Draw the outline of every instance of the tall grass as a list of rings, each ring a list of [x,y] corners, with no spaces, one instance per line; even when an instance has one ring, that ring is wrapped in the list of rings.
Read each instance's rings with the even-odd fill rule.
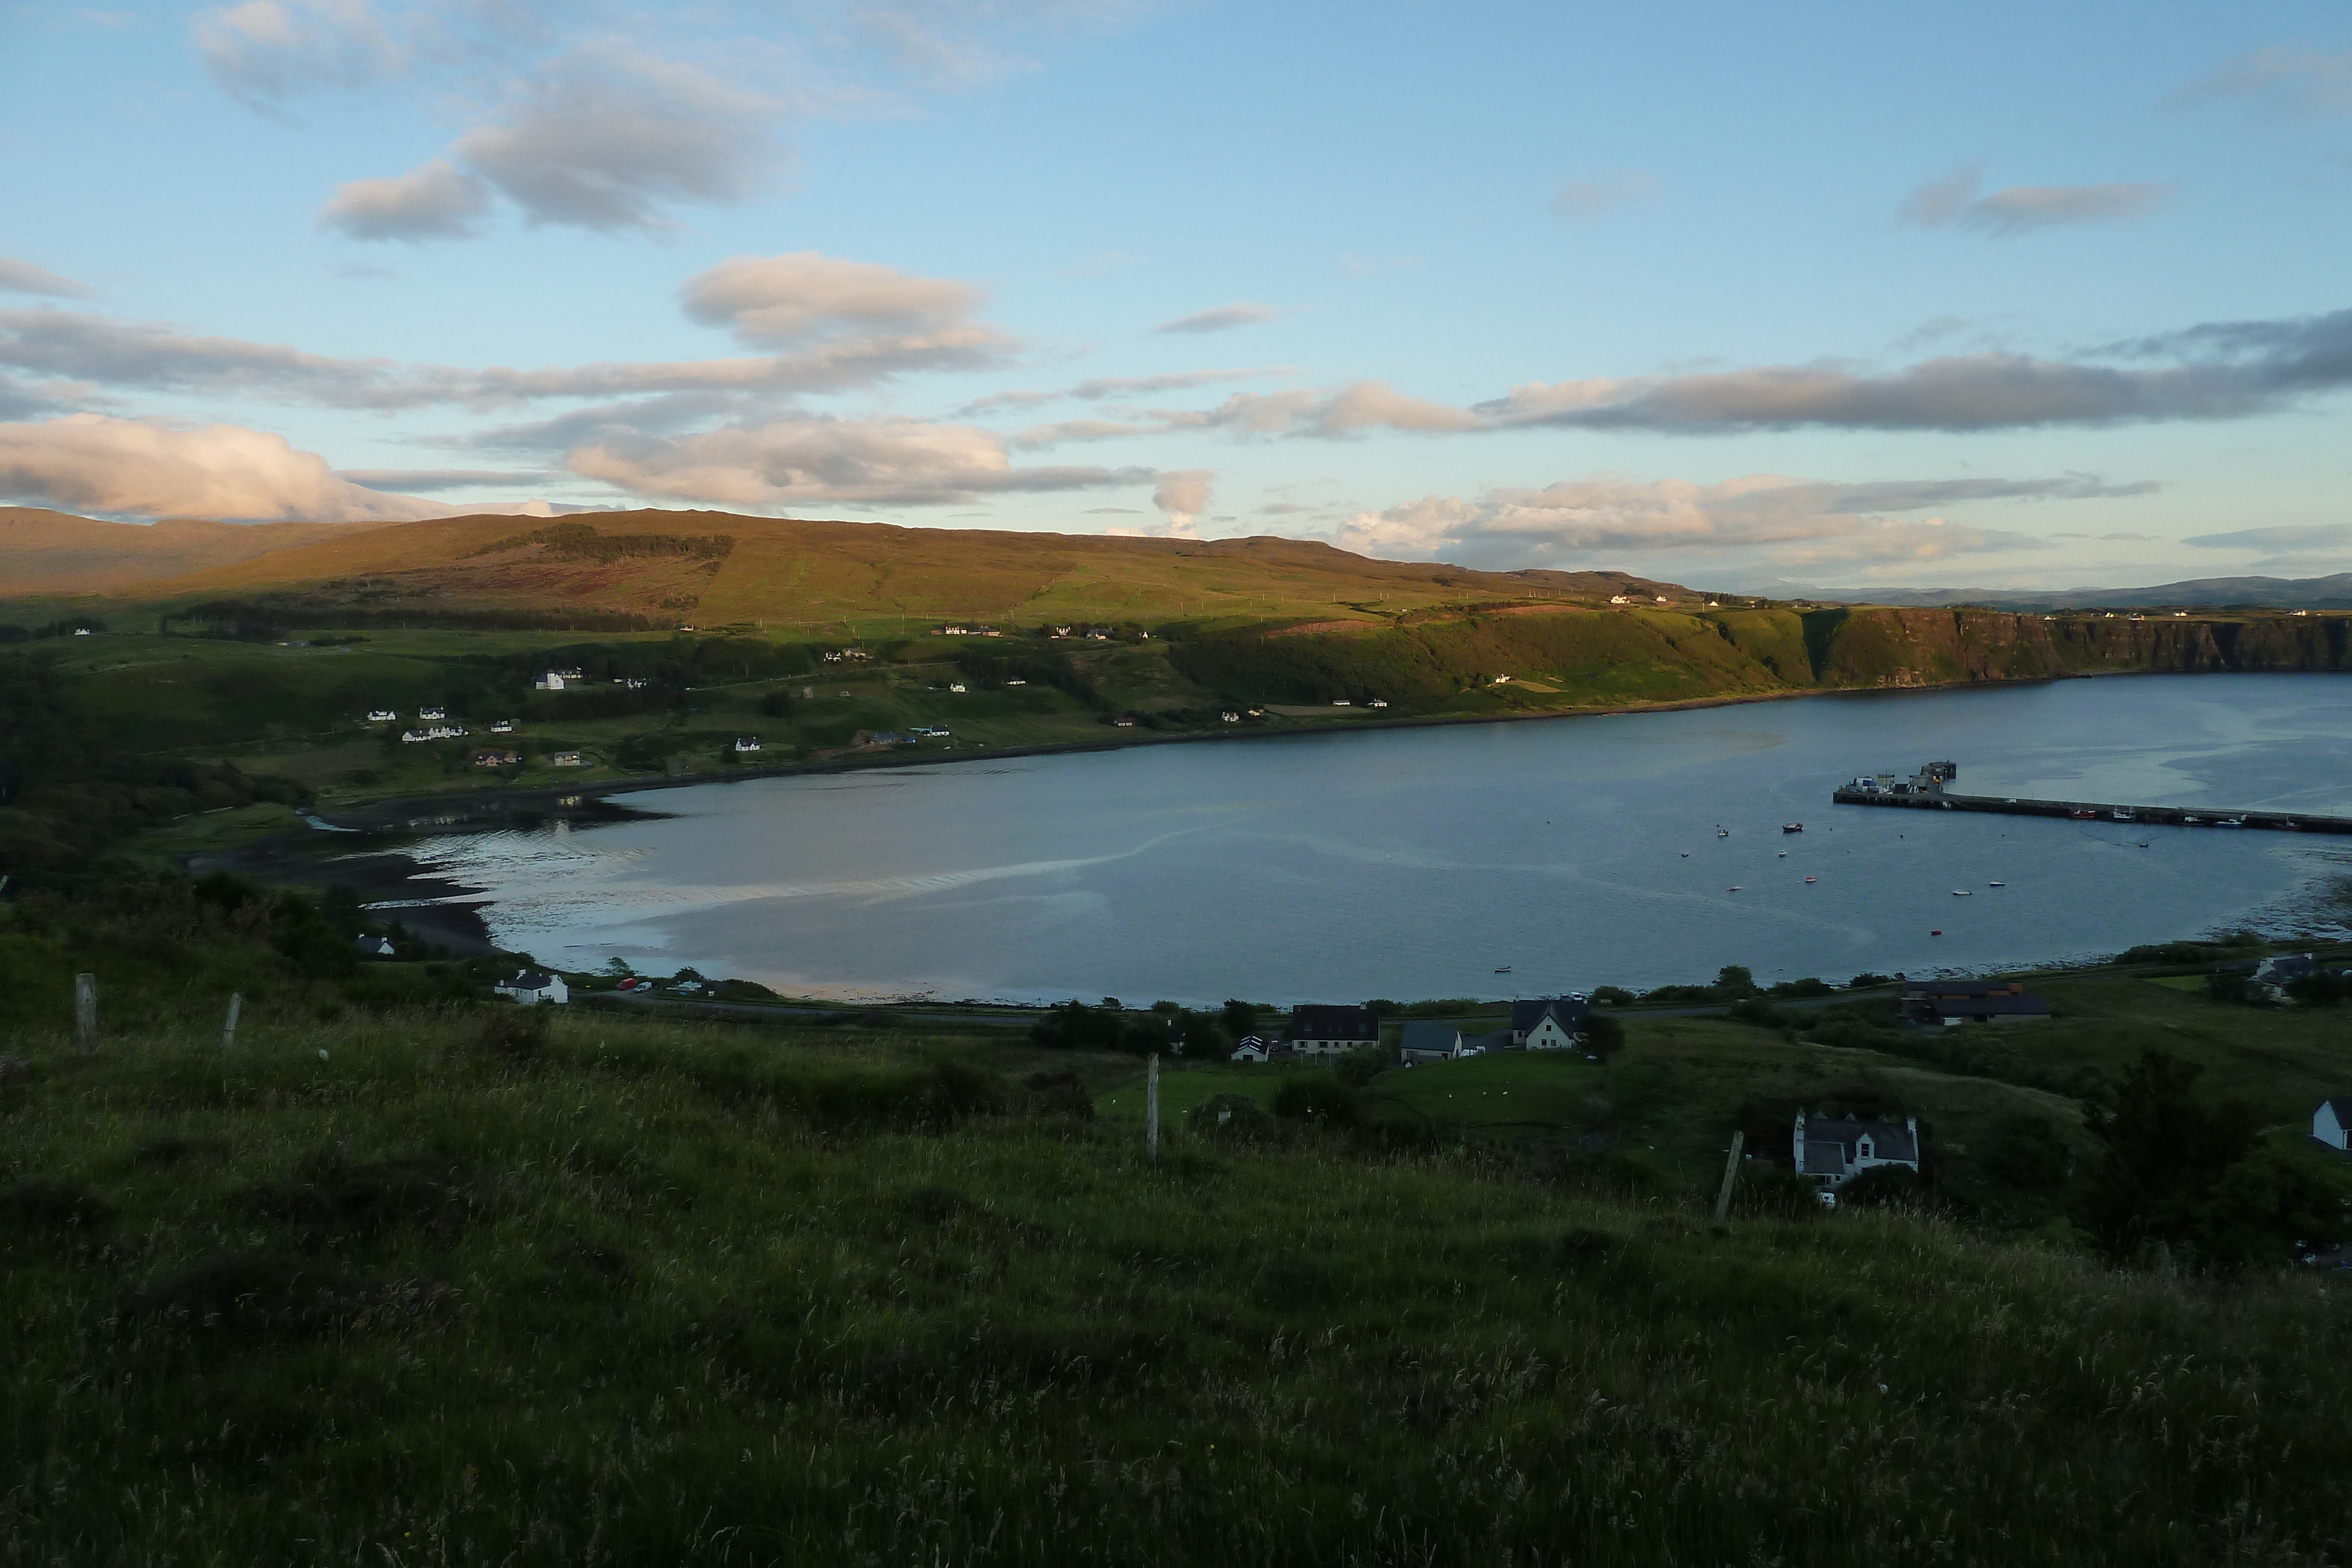
[[[1552,1191],[1470,1154],[1371,1152],[1342,1134],[1232,1147],[1171,1130],[1156,1167],[1129,1128],[1035,1112],[1016,1085],[941,1074],[953,1042],[747,1033],[592,1016],[561,1018],[542,1055],[485,1050],[476,1017],[426,1012],[315,1016],[267,1009],[226,1056],[209,1020],[116,1039],[93,1059],[48,1036],[19,1040],[34,1076],[0,1088],[0,1562],[55,1563],[1480,1563],[2323,1562],[2352,1545],[2345,1420],[2352,1388],[2352,1292],[2300,1277],[2218,1284],[2108,1272],[2074,1255],[1985,1243],[1939,1222],[1883,1214],[1725,1224]],[[72,1218],[26,1196],[36,1180],[105,1206]]]

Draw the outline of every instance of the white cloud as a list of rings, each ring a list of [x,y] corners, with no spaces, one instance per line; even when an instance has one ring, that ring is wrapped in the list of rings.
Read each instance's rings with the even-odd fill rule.
[[[1556,215],[1572,222],[1589,222],[1611,212],[1646,202],[1656,193],[1657,182],[1646,173],[1633,172],[1598,180],[1571,183],[1557,189],[1549,205]]]
[[[339,186],[333,198],[317,214],[318,225],[359,240],[400,240],[413,243],[429,239],[467,237],[477,233],[491,202],[488,190],[481,182],[437,158],[395,178],[355,180]]]
[[[1243,434],[1339,436],[1376,428],[1430,433],[1467,431],[1480,428],[1486,421],[1472,412],[1401,393],[1382,381],[1357,382],[1328,393],[1303,390],[1262,394],[1236,393],[1213,411],[1154,413],[1171,429],[1221,429]]]
[[[83,413],[42,423],[0,425],[0,495],[83,512],[153,516],[178,515],[247,519],[335,521],[406,519],[444,514],[449,509],[409,497],[381,494],[341,478],[318,455],[295,448],[281,436],[227,424],[192,428]]]
[[[976,427],[888,418],[856,420],[811,416],[787,416],[666,438],[618,431],[573,449],[567,458],[574,472],[647,497],[771,507],[820,500],[923,505],[969,502],[981,494],[1076,490],[1141,482],[1152,476],[1149,470],[1062,467],[1014,468],[998,437]]]
[[[405,69],[408,52],[393,36],[369,0],[245,0],[242,4],[204,11],[192,22],[192,40],[216,86],[251,106],[272,110],[296,96],[323,88],[352,89],[369,85]]]
[[[518,204],[530,222],[601,230],[663,227],[662,208],[674,204],[727,204],[742,200],[753,191],[778,157],[767,128],[781,110],[774,101],[730,88],[699,69],[648,57],[597,47],[559,60],[528,85],[501,117],[462,136],[451,150],[457,159]]]
[[[1151,329],[1155,332],[1165,334],[1194,334],[1222,331],[1272,320],[1286,313],[1278,308],[1256,302],[1238,302],[1201,310],[1161,323]]]
[[[1475,500],[1433,496],[1379,512],[1360,513],[1340,526],[1337,541],[1344,548],[1379,556],[1449,559],[1468,564],[1526,567],[1623,555],[1769,553],[1779,562],[1936,559],[1948,555],[2046,548],[2042,540],[2019,532],[1895,516],[1976,501],[2085,498],[2142,493],[2151,486],[2110,486],[2079,476],[2019,480],[1901,481],[1845,484],[1757,474],[1714,485],[1672,480],[1647,482],[1608,476],[1558,483],[1539,489],[1498,488]]]
[[[1291,365],[1171,372],[1150,376],[1094,378],[1065,389],[1051,391],[1012,390],[978,399],[958,411],[962,415],[983,413],[1002,408],[1024,408],[1060,400],[1103,401],[1234,382],[1299,374],[1298,368]]]
[[[2221,99],[2234,99],[2283,118],[2297,119],[2352,113],[2352,52],[2326,54],[2307,47],[2274,47],[2241,57],[2210,76],[2177,91],[2169,100],[2176,108]]]
[[[2185,538],[2181,542],[2191,547],[2291,552],[2352,549],[2352,523],[2264,527]]]
[[[544,482],[547,476],[540,470],[383,469],[367,470],[338,469],[336,476],[372,490],[410,492],[467,488],[497,485],[535,485]]]
[[[688,280],[681,291],[687,315],[699,323],[727,327],[741,342],[760,347],[789,347],[853,329],[895,333],[934,332],[961,323],[975,313],[984,299],[978,288],[959,280],[914,277],[883,265],[853,261],[806,251],[763,257],[731,257]]]
[[[61,298],[89,298],[93,292],[88,286],[47,271],[28,262],[0,255],[0,291]]]
[[[1206,470],[1186,470],[1161,474],[1152,497],[1153,504],[1164,513],[1170,533],[1191,536],[1197,517],[1208,507],[1215,474]]]
[[[1978,197],[1980,177],[1974,170],[1965,170],[1916,187],[1899,209],[1902,220],[1924,226],[1955,226],[1987,234],[1995,238],[2011,238],[2054,226],[2116,220],[2151,212],[2171,194],[2171,186],[2162,183],[2112,183],[2064,186],[2014,186]]]

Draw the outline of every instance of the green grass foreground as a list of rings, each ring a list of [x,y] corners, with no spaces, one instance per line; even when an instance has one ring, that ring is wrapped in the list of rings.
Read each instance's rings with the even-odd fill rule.
[[[1083,1094],[1019,1087],[1042,1057],[1028,1045],[848,1032],[683,1025],[571,1010],[538,1057],[494,1050],[478,1009],[336,1009],[287,990],[257,1006],[234,1052],[164,998],[92,1057],[28,1023],[7,1049],[30,1067],[0,1083],[0,1176],[16,1187],[0,1227],[0,1562],[34,1563],[2293,1563],[2339,1561],[2352,1545],[2346,1420],[2352,1405],[2352,1291],[2304,1275],[2197,1282],[2109,1270],[2070,1249],[1983,1240],[1948,1222],[1880,1213],[1709,1223],[1694,1203],[1564,1190],[1491,1144],[1447,1148],[1302,1128],[1249,1145],[1171,1130],[1155,1168],[1127,1116],[1132,1060],[1052,1058],[1123,1103],[1096,1120]]]

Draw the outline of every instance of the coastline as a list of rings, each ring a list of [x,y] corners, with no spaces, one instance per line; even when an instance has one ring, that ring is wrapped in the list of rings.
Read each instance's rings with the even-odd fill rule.
[[[1505,723],[1522,723],[1668,713],[1822,697],[1944,693],[1985,688],[2006,689],[2115,675],[2179,674],[2187,672],[2125,670],[1995,681],[1963,681],[1890,686],[1823,687],[1520,713],[1370,718],[1341,725],[1257,726],[1243,731],[1205,731],[979,748],[967,752],[889,754],[726,768],[677,775],[652,775],[522,789],[461,790],[432,795],[391,796],[313,810],[330,828],[361,831],[460,826],[475,817],[551,813],[623,794],[775,778],[815,776],[1042,756],[1071,755],[1160,746],[1246,742],[1264,739]]]

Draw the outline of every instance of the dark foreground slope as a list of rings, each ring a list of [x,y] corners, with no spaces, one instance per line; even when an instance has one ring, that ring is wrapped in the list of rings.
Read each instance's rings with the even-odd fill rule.
[[[1146,1165],[1131,1122],[1094,1118],[1072,1081],[1020,1087],[1038,1068],[1131,1087],[1131,1062],[948,1036],[667,1025],[570,1009],[542,1048],[413,966],[331,983],[278,978],[214,919],[160,941],[171,898],[147,899],[122,949],[90,956],[105,916],[58,915],[0,933],[16,1057],[0,1091],[1,1553],[26,1563],[2323,1563],[2352,1550],[2342,1415],[2352,1394],[2352,1296],[2305,1276],[2191,1281],[2115,1271],[2059,1247],[1998,1244],[1935,1218],[1794,1210],[1710,1223],[1692,1194],[1633,1199],[1496,1147],[1289,1123],[1246,1141],[1172,1129],[1160,1164]],[[113,1030],[93,1057],[56,1031],[41,956],[105,969]],[[235,1052],[220,1050],[215,1005],[233,983],[252,1003]],[[1637,1022],[1624,1061],[1654,1048]]]

